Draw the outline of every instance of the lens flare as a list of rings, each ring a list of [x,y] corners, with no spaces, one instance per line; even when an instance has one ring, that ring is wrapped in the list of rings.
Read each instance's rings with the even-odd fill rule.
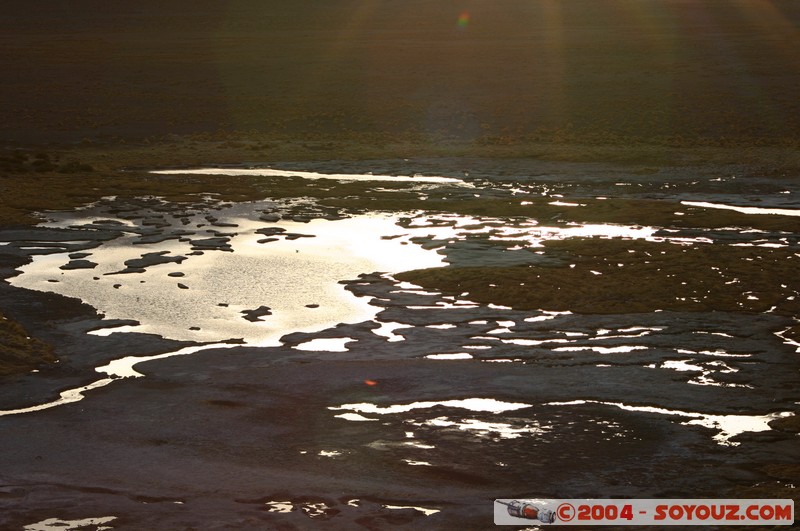
[[[458,25],[460,28],[464,28],[469,24],[470,20],[470,15],[469,13],[465,11],[460,14],[458,18]]]

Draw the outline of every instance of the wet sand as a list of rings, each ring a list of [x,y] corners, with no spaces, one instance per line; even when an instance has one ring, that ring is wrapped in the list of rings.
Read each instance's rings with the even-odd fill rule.
[[[791,268],[800,230],[796,216],[743,213],[699,204],[798,210],[798,7],[792,3],[655,1],[432,2],[303,4],[296,2],[168,2],[149,7],[84,1],[34,9],[24,2],[6,3],[0,25],[0,65],[7,79],[0,87],[0,287],[3,348],[28,364],[0,366],[0,411],[50,407],[0,416],[0,525],[13,529],[53,519],[129,529],[405,529],[491,528],[493,499],[535,497],[797,498],[798,288]],[[446,269],[413,271],[400,279],[368,270],[336,288],[372,308],[371,318],[284,335],[278,345],[256,347],[233,335],[198,345],[205,323],[179,320],[183,335],[145,333],[130,315],[112,313],[57,294],[61,282],[106,282],[109,293],[136,292],[136,284],[157,274],[180,297],[199,296],[193,259],[243,255],[239,230],[265,249],[294,242],[275,227],[358,217],[375,210],[404,218],[389,235],[447,262]],[[440,176],[469,183],[344,182],[280,176],[152,174],[148,171],[211,165],[307,172]],[[285,309],[269,300],[234,305],[214,310],[249,327],[276,319]],[[247,228],[224,214],[233,202],[244,211],[265,199],[277,206],[253,215]],[[36,256],[59,262],[33,283]],[[32,227],[48,216],[81,226],[68,228]],[[303,299],[301,312],[325,312],[328,302]],[[90,203],[101,224],[78,219]],[[127,253],[111,272],[110,247]]]

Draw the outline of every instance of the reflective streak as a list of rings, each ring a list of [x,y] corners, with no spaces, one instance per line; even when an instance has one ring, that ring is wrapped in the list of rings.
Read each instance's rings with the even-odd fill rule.
[[[212,175],[245,176],[288,177],[298,177],[306,179],[325,179],[359,181],[415,182],[420,183],[441,183],[460,184],[466,186],[472,186],[459,179],[434,176],[423,176],[419,175],[409,176],[362,174],[330,174],[314,172],[271,169],[273,168],[247,169],[217,168],[202,168],[200,169],[170,170],[159,170],[149,172],[154,174],[173,175]]]
[[[328,505],[322,502],[315,503],[305,503],[301,505],[301,510],[304,514],[310,518],[314,518],[325,515],[327,510],[331,508]]]
[[[772,413],[767,415],[714,415],[661,408],[650,406],[632,406],[627,404],[592,400],[576,400],[567,402],[551,402],[543,405],[559,406],[582,405],[590,403],[613,406],[628,411],[652,413],[674,416],[690,417],[694,419],[681,423],[685,425],[698,425],[719,431],[713,438],[718,444],[728,446],[739,446],[737,442],[730,441],[731,437],[747,432],[756,432],[767,431],[771,429],[768,424],[772,420],[793,415],[793,413],[787,412]]]
[[[537,424],[539,423],[527,424],[521,427],[513,427],[510,423],[490,422],[486,422],[476,419],[465,419],[458,421],[451,420],[447,417],[439,417],[416,425],[423,426],[446,427],[456,427],[460,430],[465,431],[476,432],[480,434],[493,434],[504,439],[512,439],[521,437],[526,434],[543,434],[551,429],[548,427],[543,427]]]
[[[704,368],[701,366],[688,363],[693,360],[669,360],[662,363],[661,368],[670,369],[675,370],[680,372],[693,371],[704,371]]]
[[[0,411],[0,416],[29,413],[43,410],[79,401],[84,398],[83,393],[90,390],[99,388],[108,385],[114,381],[112,378],[106,378],[94,382],[88,385],[62,392],[59,399],[48,403],[17,409]],[[39,528],[31,528],[34,529],[41,529]]]
[[[357,413],[344,413],[339,415],[335,415],[336,418],[341,418],[345,420],[352,421],[359,421],[357,422],[366,421],[376,421],[379,419],[376,419],[365,417]]]
[[[639,345],[640,346],[629,346],[607,347],[590,347],[586,346],[582,347],[558,347],[552,350],[557,351],[584,351],[589,350],[603,354],[622,353],[628,353],[637,350],[647,350],[648,347]]]
[[[385,414],[403,413],[416,409],[427,409],[437,406],[441,406],[465,409],[473,411],[477,411],[497,413],[531,407],[532,404],[503,402],[494,399],[480,398],[467,398],[469,399],[438,401],[432,401],[416,402],[408,404],[400,404],[383,407],[374,404],[368,403],[344,404],[338,407],[329,407],[330,410],[349,410],[362,413]]]
[[[302,343],[293,347],[298,350],[307,351],[347,352],[349,349],[344,346],[348,343],[356,341],[356,339],[348,337],[343,338],[322,338],[314,339],[310,341]]]
[[[505,344],[510,344],[522,346],[536,346],[547,343],[568,343],[571,341],[566,339],[560,338],[555,339],[538,340],[526,339],[501,339],[500,341]]]
[[[746,358],[751,356],[748,354],[737,354],[729,353],[723,350],[719,350],[711,351],[709,350],[697,351],[686,349],[677,349],[677,352],[681,354],[698,354],[702,355],[723,357],[742,358]]]
[[[430,463],[425,461],[418,461],[407,459],[402,459],[402,461],[411,466],[434,466]]]
[[[107,386],[119,378],[140,377],[145,376],[134,370],[134,365],[144,362],[178,356],[193,354],[203,350],[229,348],[240,346],[233,344],[208,344],[188,347],[172,352],[149,356],[130,356],[114,360],[103,366],[95,368],[96,372],[105,373],[110,377],[98,380],[90,384],[61,392],[60,398],[54,401],[24,408],[0,411],[0,416],[29,413],[43,410],[79,401],[85,397],[84,393],[91,390]]]
[[[740,213],[749,214],[773,215],[796,216],[800,216],[800,210],[796,209],[780,209],[756,207],[746,207],[714,203],[704,202],[682,201],[681,204],[691,206],[705,208],[733,210]]]
[[[429,516],[436,513],[440,512],[440,510],[434,509],[430,509],[422,507],[416,506],[409,506],[387,505],[383,505],[384,508],[391,509],[413,509],[417,511],[422,512],[425,516]]]
[[[322,450],[318,452],[318,455],[322,457],[337,457],[343,454],[339,451],[334,450],[330,451]]]
[[[471,359],[474,357],[467,353],[444,353],[442,354],[433,354],[425,356],[426,359],[441,360],[456,360]]]
[[[587,338],[591,341],[603,340],[614,339],[627,339],[639,337],[643,337],[651,334],[651,331],[648,330],[633,334],[613,335],[604,335],[600,337]],[[619,331],[622,332],[622,330]]]
[[[542,311],[543,315],[533,317],[525,318],[524,321],[527,322],[536,322],[550,320],[557,318],[560,315],[569,315],[573,313],[569,311],[564,311],[560,312],[556,311]]]
[[[110,515],[110,517],[105,517],[89,518],[77,520],[64,520],[57,518],[50,518],[33,524],[25,525],[23,528],[24,531],[71,531],[90,526],[94,526],[96,530],[112,529],[112,527],[98,527],[111,522],[118,518]]]
[[[215,349],[233,348],[240,345],[224,343],[212,344],[186,347],[177,351],[149,356],[130,356],[111,361],[106,365],[98,367],[94,370],[101,373],[105,373],[112,377],[118,377],[122,378],[133,377],[140,377],[145,376],[133,369],[134,365],[144,362],[177,356],[190,355],[204,350]]]
[[[576,203],[568,202],[556,201],[555,201],[547,203],[550,205],[557,206],[572,207],[587,206],[587,204]]]
[[[786,333],[792,330],[792,328],[788,328],[780,332],[777,332],[775,335],[781,338],[785,344],[791,345],[796,347],[796,352],[800,352],[800,342],[795,341],[792,339],[785,336]],[[464,347],[467,348],[469,347]]]
[[[87,334],[92,335],[103,337],[107,337],[115,333],[135,332],[138,331],[137,326],[129,325],[125,325],[121,326],[118,326],[102,328],[94,330],[87,332]]]
[[[717,360],[705,362],[704,365],[713,367],[715,369],[707,369],[706,367],[689,363],[695,360],[669,360],[662,363],[659,367],[654,364],[648,365],[649,368],[657,368],[669,369],[681,372],[697,372],[701,373],[686,383],[697,385],[704,385],[720,387],[730,387],[753,388],[748,384],[742,384],[716,381],[712,376],[715,373],[733,373],[738,372],[738,369],[733,368],[721,361]]]
[[[410,441],[408,442],[403,442],[402,445],[420,449],[434,449],[437,448],[433,445],[418,442]]]
[[[506,240],[523,240],[533,247],[540,247],[545,240],[558,240],[575,237],[627,238],[632,239],[650,239],[654,237],[657,229],[653,227],[637,227],[609,224],[572,224],[566,227],[554,227],[540,226],[533,224],[521,224],[520,226],[510,227],[499,227],[494,229],[489,239],[501,241]]]

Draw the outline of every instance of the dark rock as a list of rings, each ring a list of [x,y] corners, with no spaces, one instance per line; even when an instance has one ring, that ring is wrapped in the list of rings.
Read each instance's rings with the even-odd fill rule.
[[[314,237],[314,235],[310,235],[295,233],[289,233],[291,234],[286,234],[286,239],[289,240],[296,240],[300,238],[307,238]]]
[[[254,231],[258,234],[261,234],[267,236],[275,236],[281,234],[285,232],[285,228],[273,227],[264,227],[266,228],[261,228]]]
[[[91,225],[97,225],[101,226],[110,225],[119,227],[125,225],[124,223],[118,220],[108,219],[104,219],[100,220],[96,220],[91,223]]]
[[[192,250],[211,250],[232,251],[232,248],[229,244],[230,238],[224,237],[216,237],[212,238],[198,239],[191,240]]]
[[[88,269],[94,269],[99,264],[86,260],[73,260],[59,267],[60,269],[65,270]]]
[[[127,268],[117,273],[124,273],[143,272],[148,267],[155,265],[167,263],[180,263],[187,258],[183,256],[166,256],[170,253],[167,251],[159,251],[161,252],[146,253],[137,259],[132,259],[125,262]]]
[[[177,286],[181,289],[189,289],[189,287],[181,283],[178,283]]]
[[[255,309],[249,310],[245,310],[241,312],[244,316],[244,320],[245,319],[251,322],[256,322],[261,320],[260,317],[265,316],[271,315],[272,313],[270,308],[265,306],[261,306]]]
[[[149,226],[157,228],[162,228],[169,227],[170,223],[166,221],[163,217],[157,217],[155,218],[147,218],[142,221],[142,226]]]
[[[72,242],[80,240],[85,240],[104,241],[113,239],[120,236],[120,231],[116,230],[72,229],[40,228],[34,228],[24,229],[12,229],[0,231],[0,238],[2,241],[19,242]]]
[[[160,233],[155,233],[143,235],[132,243],[135,245],[140,245],[156,243],[160,243],[167,240],[176,239],[180,240],[185,236],[190,236],[195,234],[195,231],[181,230],[176,230],[176,231]]]
[[[185,273],[181,272],[172,272],[168,273],[169,278],[170,277],[184,277],[185,275]]]

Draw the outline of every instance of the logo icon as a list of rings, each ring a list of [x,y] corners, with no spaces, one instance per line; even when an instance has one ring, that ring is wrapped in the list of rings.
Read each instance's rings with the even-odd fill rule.
[[[497,500],[497,502],[507,507],[508,514],[513,517],[522,518],[530,520],[537,520],[543,523],[552,523],[556,520],[556,515],[552,510],[541,508],[531,503],[518,500],[513,500],[509,502]]]

